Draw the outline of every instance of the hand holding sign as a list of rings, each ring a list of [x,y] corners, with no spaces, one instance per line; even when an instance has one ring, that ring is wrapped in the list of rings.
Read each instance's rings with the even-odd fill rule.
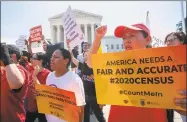
[[[183,95],[183,98],[179,98],[175,99],[175,103],[176,105],[181,107],[182,108],[186,110],[187,99],[186,94],[186,90],[180,90],[179,93],[182,97]],[[178,110],[176,110],[177,112],[181,114],[186,116],[186,111]]]
[[[107,31],[107,26],[102,26],[98,28],[97,28],[95,32],[96,34],[96,38],[100,38],[100,39],[104,37]]]

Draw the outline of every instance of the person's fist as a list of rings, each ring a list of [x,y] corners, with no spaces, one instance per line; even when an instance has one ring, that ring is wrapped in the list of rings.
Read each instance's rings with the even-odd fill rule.
[[[103,38],[105,35],[107,31],[107,26],[105,25],[106,26],[102,26],[98,27],[95,31],[96,35],[96,38]]]

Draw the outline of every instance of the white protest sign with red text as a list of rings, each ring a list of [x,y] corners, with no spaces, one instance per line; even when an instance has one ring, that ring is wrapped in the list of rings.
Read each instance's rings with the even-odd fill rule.
[[[35,27],[34,27],[30,29],[30,43],[35,42],[41,41],[42,39],[42,26],[40,25]]]
[[[70,48],[72,49],[76,46],[81,44],[83,42],[84,38],[84,36],[80,28],[81,27],[77,25],[75,16],[70,6],[69,7],[65,13],[63,14],[62,21],[65,32],[65,35],[67,39],[71,40],[71,42],[69,42]]]

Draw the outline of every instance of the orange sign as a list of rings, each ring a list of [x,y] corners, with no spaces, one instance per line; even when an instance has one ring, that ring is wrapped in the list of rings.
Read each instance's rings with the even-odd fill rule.
[[[186,46],[174,46],[172,47],[166,47],[150,49],[141,49],[139,50],[125,51],[117,53],[93,54],[92,59],[92,66],[93,66],[96,89],[97,99],[99,104],[106,104],[128,106],[132,106],[154,108],[182,109],[174,104],[174,97],[183,97],[178,94],[178,90],[182,89],[186,89],[186,73],[187,69],[186,58]]]
[[[31,37],[30,43],[40,41],[42,40],[42,29],[41,25],[39,26],[37,26],[30,29],[30,39]]]
[[[75,94],[72,92],[60,89],[59,89],[52,87],[44,85],[40,85],[36,84],[35,87],[36,89],[39,93],[37,97],[37,104],[39,113],[50,114],[51,114],[66,121],[71,122],[78,122],[79,120],[79,109],[77,105],[76,104]]]

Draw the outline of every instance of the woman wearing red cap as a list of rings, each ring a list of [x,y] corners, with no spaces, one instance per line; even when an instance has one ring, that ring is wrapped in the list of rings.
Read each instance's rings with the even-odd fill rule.
[[[147,108],[143,108],[130,106],[116,106],[112,105],[111,108],[108,122],[173,122],[173,117],[170,112],[166,111],[166,109]],[[144,49],[150,43],[151,39],[150,32],[148,28],[143,24],[133,24],[135,25],[127,26],[119,26],[116,28],[114,33],[116,37],[124,39],[123,40],[123,46],[125,50]],[[95,39],[95,40],[92,45],[90,52],[88,56],[88,61],[90,64],[91,66],[91,54],[96,54],[100,45],[101,41],[101,39]],[[181,106],[182,107],[184,107],[184,102],[186,105],[186,101],[181,102],[177,104]],[[182,94],[185,96],[187,95]],[[100,30],[103,31],[105,30]],[[181,100],[180,98],[179,101]]]

